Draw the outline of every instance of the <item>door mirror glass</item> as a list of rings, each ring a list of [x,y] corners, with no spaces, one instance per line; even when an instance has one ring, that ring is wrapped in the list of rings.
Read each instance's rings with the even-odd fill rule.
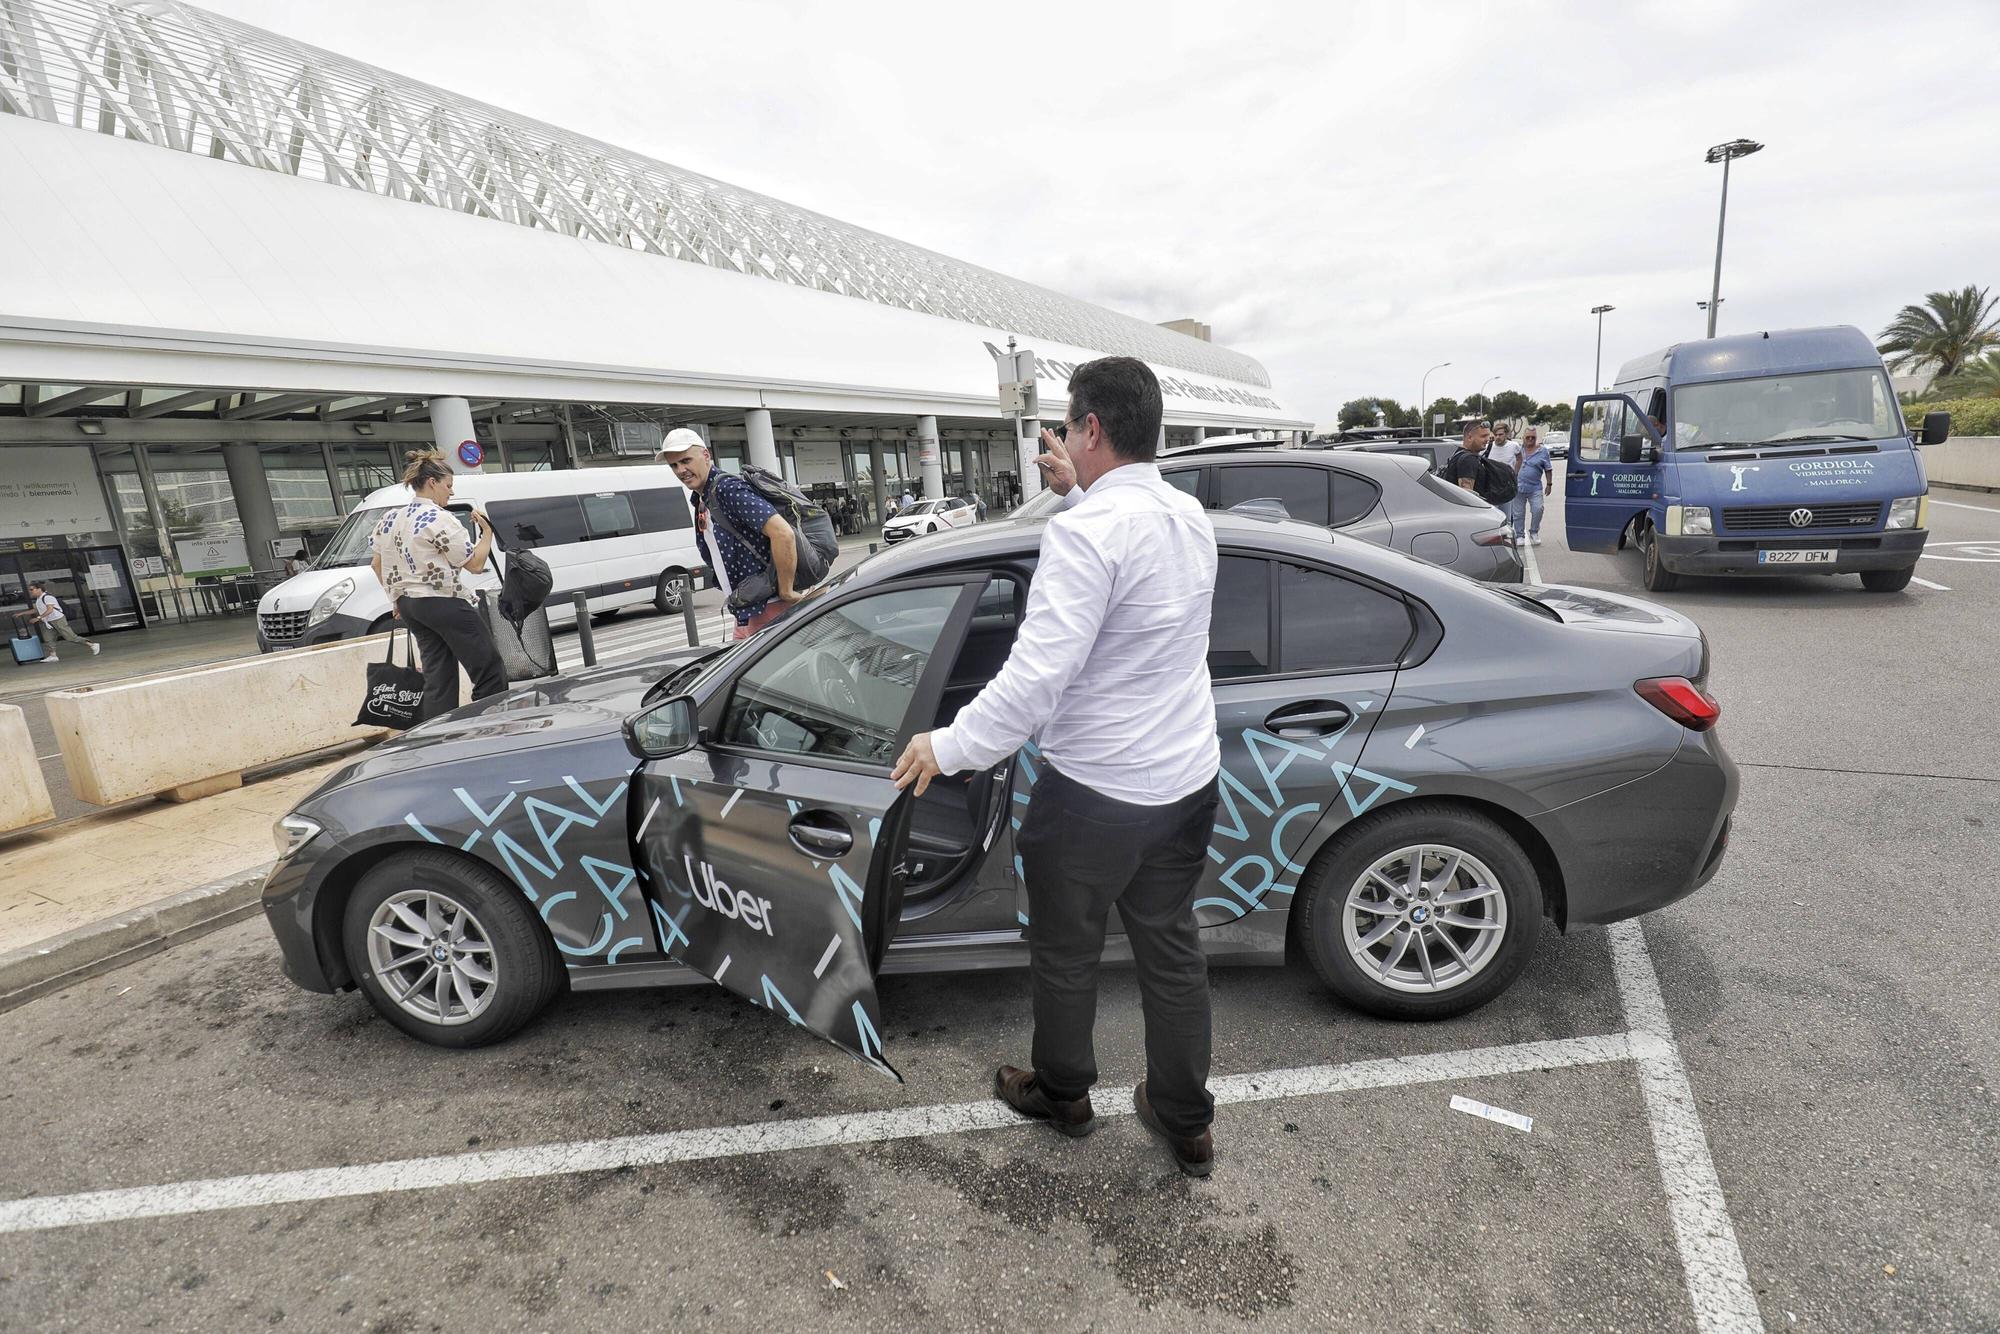
[[[1949,412],[1927,412],[1924,416],[1918,443],[1922,445],[1932,445],[1944,443],[1948,437],[1951,417]]]
[[[695,701],[684,695],[670,698],[627,718],[622,726],[627,749],[639,760],[666,759],[689,750],[699,742],[699,727]]]

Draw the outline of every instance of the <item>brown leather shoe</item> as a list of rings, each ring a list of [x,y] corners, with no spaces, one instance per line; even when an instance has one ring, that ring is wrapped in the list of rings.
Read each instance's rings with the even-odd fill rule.
[[[1074,1102],[1051,1099],[1040,1087],[1033,1072],[1002,1064],[995,1073],[995,1095],[1023,1116],[1048,1122],[1054,1129],[1067,1136],[1079,1138],[1090,1134],[1097,1126],[1088,1094]]]
[[[1137,1115],[1150,1131],[1165,1141],[1181,1171],[1191,1177],[1206,1178],[1211,1174],[1214,1166],[1213,1132],[1205,1128],[1199,1136],[1190,1138],[1173,1135],[1160,1123],[1147,1097],[1143,1079],[1134,1089],[1134,1102]]]

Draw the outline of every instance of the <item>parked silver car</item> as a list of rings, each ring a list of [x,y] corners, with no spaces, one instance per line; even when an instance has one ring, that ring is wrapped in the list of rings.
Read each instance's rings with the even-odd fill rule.
[[[1320,525],[1487,582],[1522,583],[1522,558],[1511,544],[1504,514],[1475,494],[1435,477],[1425,459],[1405,454],[1357,450],[1235,449],[1222,452],[1198,447],[1162,455],[1158,463],[1166,480],[1202,501],[1211,510],[1261,513]],[[1053,513],[1059,498],[1046,492],[1013,511],[1018,518]]]

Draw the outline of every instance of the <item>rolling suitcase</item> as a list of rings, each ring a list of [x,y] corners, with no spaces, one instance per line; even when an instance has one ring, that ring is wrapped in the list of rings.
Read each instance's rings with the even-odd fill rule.
[[[38,634],[16,635],[11,638],[10,646],[15,664],[22,665],[42,661],[46,655],[46,649],[43,641]]]

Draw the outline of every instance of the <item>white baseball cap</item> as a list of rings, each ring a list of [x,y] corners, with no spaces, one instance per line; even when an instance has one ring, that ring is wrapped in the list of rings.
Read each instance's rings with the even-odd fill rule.
[[[657,456],[659,461],[673,462],[691,449],[706,447],[706,443],[698,433],[688,428],[676,428],[666,435]]]

